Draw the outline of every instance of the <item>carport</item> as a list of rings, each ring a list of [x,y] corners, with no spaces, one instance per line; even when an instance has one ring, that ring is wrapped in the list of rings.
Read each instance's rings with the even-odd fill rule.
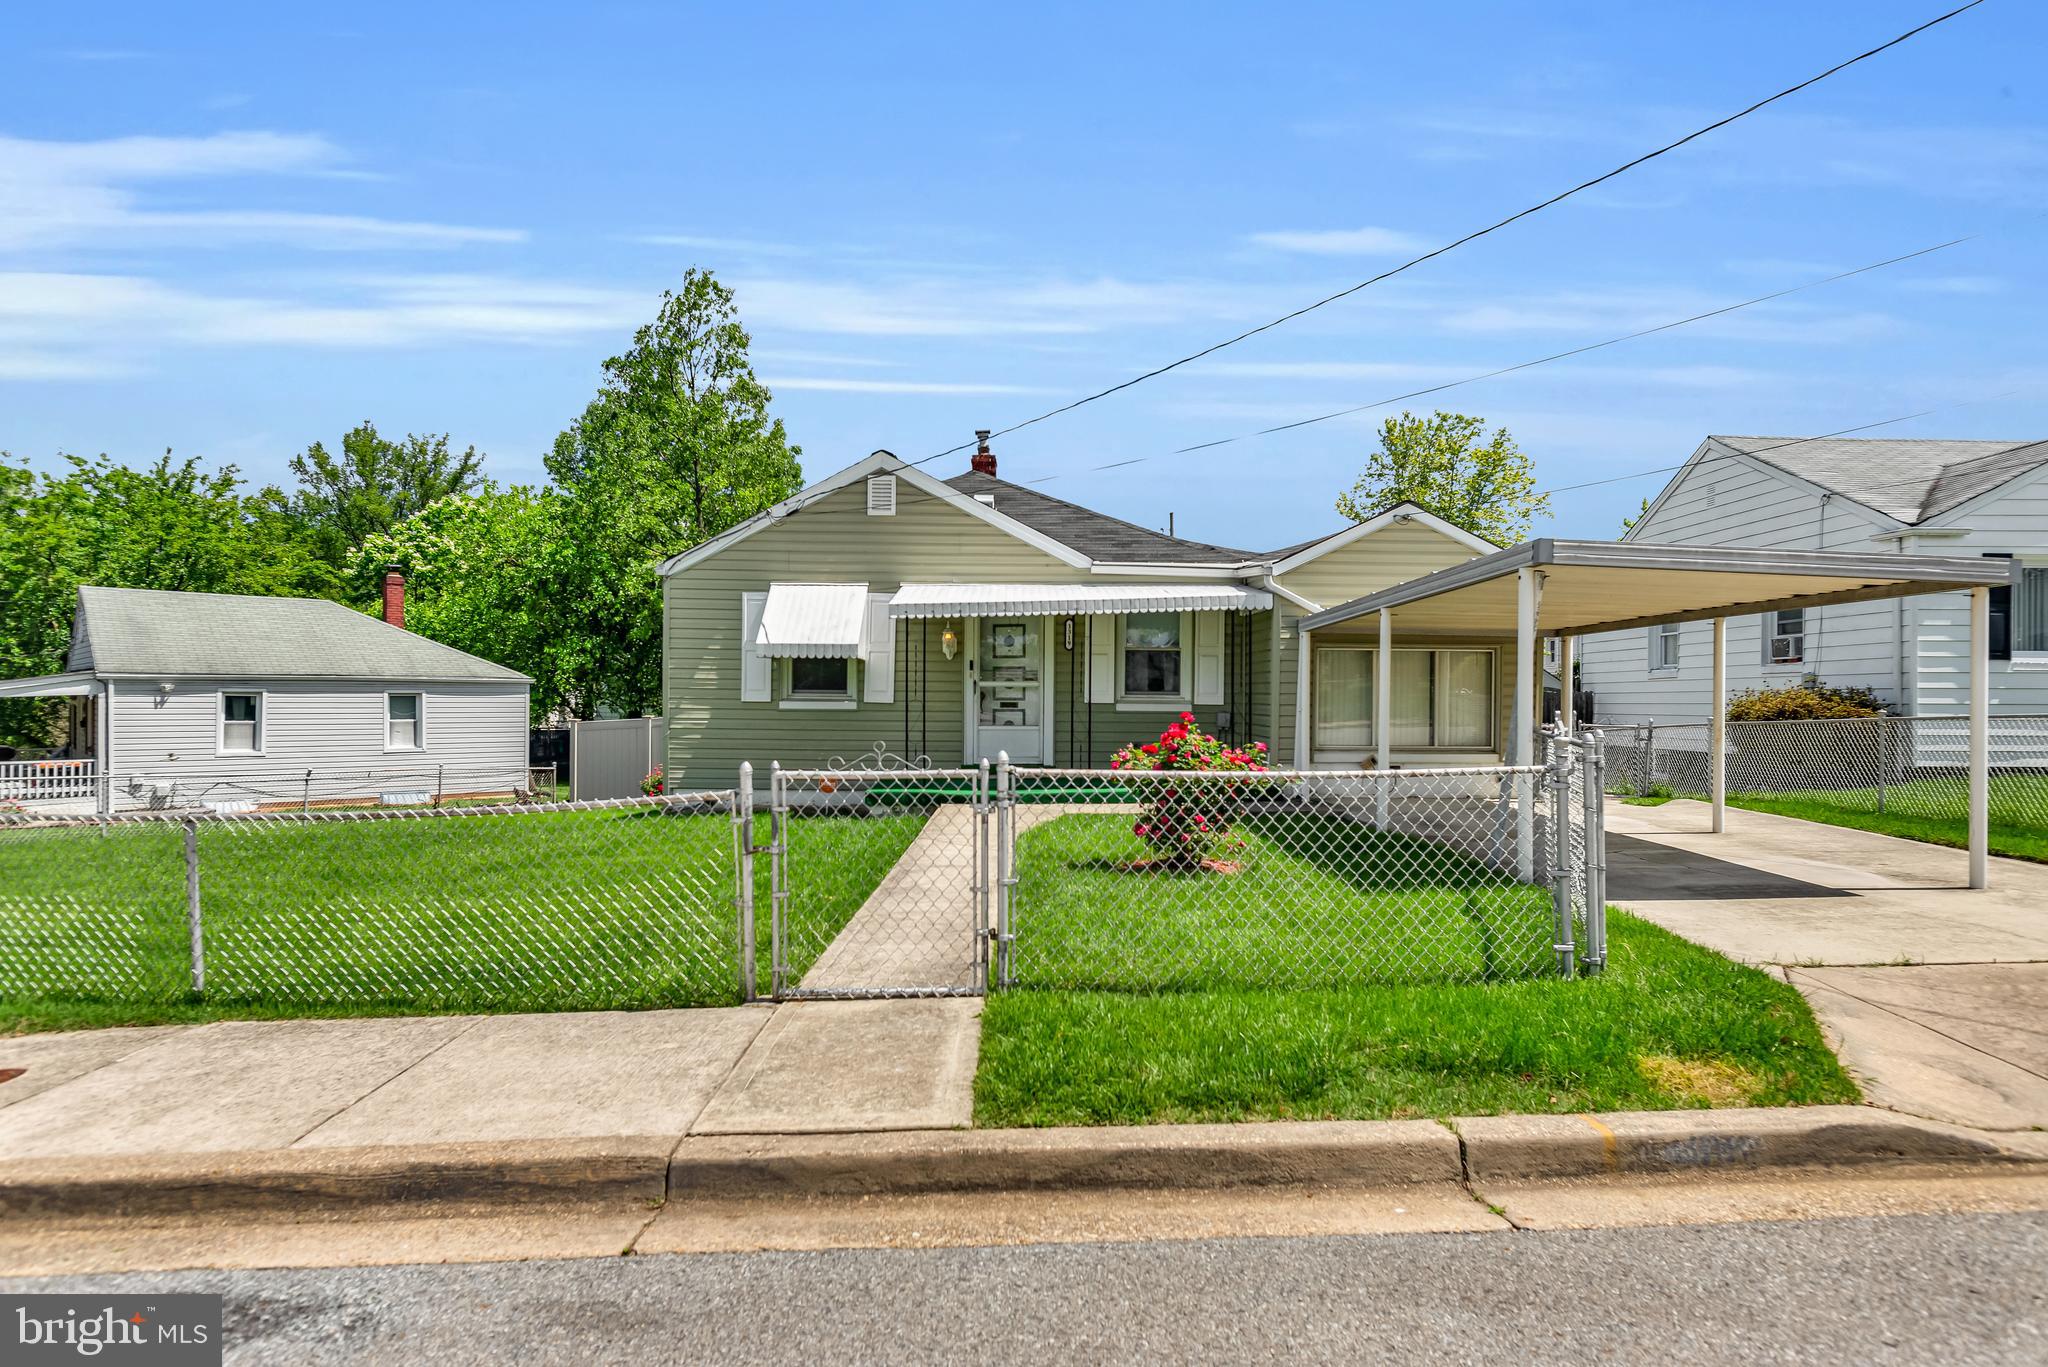
[[[1664,624],[1711,620],[1713,629],[1709,774],[1714,832],[1725,831],[1727,618],[1778,610],[1967,590],[1971,595],[1968,773],[1969,886],[1982,889],[1988,882],[1988,718],[1989,590],[2012,583],[2013,561],[1992,558],[1935,557],[1857,552],[1760,550],[1547,539],[1533,540],[1308,616],[1301,621],[1301,659],[1310,659],[1312,633],[1376,616],[1379,635],[1374,696],[1377,765],[1390,768],[1390,672],[1394,636],[1488,638],[1515,642],[1516,657],[1509,763],[1529,764],[1535,754],[1539,641],[1560,640],[1560,676],[1569,681],[1576,637]],[[1572,727],[1570,686],[1563,688],[1564,726]],[[1310,725],[1305,712],[1296,731]]]

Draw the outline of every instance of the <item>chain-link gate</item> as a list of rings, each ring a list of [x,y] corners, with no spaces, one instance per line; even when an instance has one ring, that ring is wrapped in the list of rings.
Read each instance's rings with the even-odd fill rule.
[[[776,1000],[979,995],[987,986],[991,876],[994,857],[990,766],[943,768],[898,760],[879,750],[855,765],[771,770],[771,994]]]

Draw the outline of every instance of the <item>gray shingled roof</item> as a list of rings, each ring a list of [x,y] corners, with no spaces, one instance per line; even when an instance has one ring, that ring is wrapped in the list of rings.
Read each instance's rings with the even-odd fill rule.
[[[326,600],[81,586],[68,668],[110,677],[348,678],[403,681],[526,680],[525,675]]]
[[[1157,564],[1232,564],[1264,558],[1257,553],[1177,538],[1099,513],[974,470],[945,481],[954,490],[970,496],[992,495],[995,509],[1095,561]]]
[[[1909,524],[1918,524],[2048,462],[2048,442],[1843,438],[1805,439],[1786,437],[1716,435],[1709,439],[1728,449],[1745,454]]]

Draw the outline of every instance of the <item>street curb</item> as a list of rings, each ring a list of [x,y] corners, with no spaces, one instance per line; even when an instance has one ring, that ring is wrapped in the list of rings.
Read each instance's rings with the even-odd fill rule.
[[[392,1207],[503,1208],[602,1203],[654,1206],[668,1200],[1104,1190],[1353,1189],[1682,1172],[1777,1170],[1830,1166],[2048,1163],[2048,1134],[1989,1134],[1855,1105],[1808,1108],[1460,1118],[1452,1121],[1337,1121],[1002,1130],[903,1131],[849,1134],[608,1138],[0,1161],[0,1222],[86,1216],[97,1218],[225,1213],[292,1215]]]
[[[602,1202],[657,1204],[663,1200],[673,1137],[625,1137],[599,1140],[528,1141],[27,1160],[0,1162],[0,1221],[67,1216],[155,1216],[203,1213],[294,1213],[424,1204],[491,1206]]]
[[[1457,1137],[1435,1121],[1266,1123],[745,1137],[693,1136],[678,1147],[670,1167],[670,1197],[834,1196],[1128,1188],[1167,1189],[1314,1185],[1379,1187],[1462,1180]]]
[[[1941,1162],[2036,1162],[2048,1157],[2018,1135],[2004,1143],[1999,1136],[1861,1106],[1843,1105],[1802,1108],[1628,1112],[1593,1115],[1463,1117],[1450,1122],[1462,1139],[1466,1175],[1473,1181],[1582,1177],[1605,1175]]]

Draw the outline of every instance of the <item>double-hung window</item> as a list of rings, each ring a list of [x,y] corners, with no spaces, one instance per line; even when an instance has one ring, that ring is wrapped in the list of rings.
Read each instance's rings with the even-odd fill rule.
[[[1185,616],[1177,612],[1128,614],[1121,619],[1122,679],[1120,700],[1136,702],[1185,702],[1187,698],[1185,658]]]
[[[1803,608],[1770,612],[1764,616],[1765,663],[1769,665],[1786,665],[1804,663],[1805,657],[1806,616]]]
[[[2022,563],[2014,580],[2010,621],[2011,649],[2014,658],[2048,662],[2048,563]]]
[[[258,692],[226,692],[221,694],[218,751],[223,754],[261,754],[263,749],[263,695]]]
[[[423,748],[423,698],[419,693],[394,693],[386,695],[386,750],[417,750]]]
[[[1494,653],[1486,649],[1396,648],[1390,663],[1390,747],[1402,750],[1426,749],[1487,750],[1493,746],[1495,717]],[[1313,666],[1313,749],[1322,755],[1375,750],[1376,649],[1367,647],[1317,646]]]
[[[1680,664],[1680,623],[1662,623],[1649,628],[1649,668],[1653,671],[1676,671]]]

